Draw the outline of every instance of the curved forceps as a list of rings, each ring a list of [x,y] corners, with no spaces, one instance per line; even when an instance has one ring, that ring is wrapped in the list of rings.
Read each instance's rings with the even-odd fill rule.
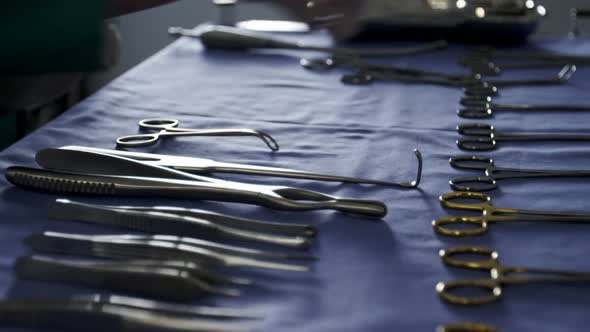
[[[473,119],[486,118],[492,118],[495,111],[511,111],[524,112],[547,111],[556,111],[560,112],[565,111],[590,111],[590,105],[553,105],[549,104],[543,105],[521,104],[501,104],[493,103],[491,96],[472,96],[470,97],[465,97],[461,99],[461,104],[466,107],[458,110],[457,113],[460,117]]]
[[[116,140],[117,147],[142,147],[154,145],[163,137],[188,136],[254,136],[259,138],[273,151],[279,151],[279,144],[268,134],[261,131],[250,129],[189,129],[177,128],[179,121],[175,119],[161,118],[155,118],[153,119],[144,119],[139,122],[139,127],[143,129],[156,130],[160,131],[156,133],[131,135],[121,137]]]
[[[519,221],[532,222],[567,222],[590,223],[590,213],[573,213],[553,211],[530,210],[526,210],[506,208],[499,208],[492,205],[491,201],[491,197],[482,193],[468,192],[452,192],[440,196],[439,200],[442,206],[450,209],[470,211],[479,211],[483,214],[479,216],[447,217],[440,218],[433,221],[432,225],[436,233],[447,236],[458,237],[481,235],[487,233],[490,222],[515,222]],[[463,229],[452,227],[448,227],[451,225],[464,225],[468,227]],[[470,200],[475,202],[458,203],[459,200]]]
[[[456,127],[459,134],[468,137],[457,140],[456,143],[460,149],[471,151],[489,151],[497,148],[497,143],[501,141],[590,141],[590,135],[578,134],[531,134],[509,133],[497,132],[494,126],[487,124],[477,123],[471,124],[461,124]]]
[[[500,330],[492,326],[486,324],[470,322],[463,323],[453,323],[444,325],[437,327],[436,332],[499,332]]]
[[[444,263],[449,266],[463,268],[489,271],[492,276],[488,279],[466,279],[447,282],[439,282],[436,286],[437,293],[445,301],[453,304],[468,305],[478,305],[490,303],[499,300],[503,294],[501,286],[511,284],[519,284],[557,282],[590,282],[590,272],[580,272],[563,270],[531,268],[518,266],[506,266],[499,263],[497,252],[487,248],[479,247],[455,247],[444,250],[440,250],[439,254]],[[470,296],[455,295],[454,291],[461,289],[482,289],[490,293],[486,295]],[[463,255],[470,256],[476,255],[485,258],[481,260],[471,260],[459,258]],[[522,274],[522,276],[509,276],[512,274]]]
[[[477,192],[493,190],[497,188],[497,180],[527,178],[544,178],[567,177],[590,177],[590,170],[586,171],[576,170],[549,170],[527,169],[505,168],[500,168],[496,166],[493,159],[484,157],[474,156],[457,156],[450,158],[449,162],[453,168],[471,170],[480,170],[484,172],[485,176],[469,177],[463,177],[454,179],[448,182],[452,189],[458,191],[475,191]]]

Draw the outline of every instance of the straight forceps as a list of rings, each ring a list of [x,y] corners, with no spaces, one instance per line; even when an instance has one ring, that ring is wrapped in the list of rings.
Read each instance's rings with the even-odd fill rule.
[[[590,272],[579,272],[563,270],[530,268],[518,266],[506,266],[499,263],[497,252],[487,248],[479,247],[455,247],[444,250],[440,250],[439,254],[445,264],[454,267],[490,271],[491,277],[487,279],[467,279],[448,282],[439,282],[436,286],[437,293],[445,301],[453,304],[466,305],[480,305],[498,301],[503,294],[501,286],[512,284],[547,283],[571,283],[590,282]],[[474,296],[467,296],[457,295],[453,292],[461,289],[482,289],[488,292],[488,295]],[[459,258],[474,255],[482,256],[484,260],[472,260]],[[510,276],[512,275],[523,275],[521,276]]]
[[[87,236],[76,234],[51,233],[38,237],[32,237],[25,242],[38,250],[60,248],[80,254],[93,255],[97,252],[114,251],[133,259],[147,259],[184,260],[208,266],[247,267],[260,269],[305,272],[310,270],[309,266],[274,262],[248,257],[250,255],[234,251],[215,249],[200,244],[166,238],[149,237],[147,238],[107,236]],[[47,246],[52,243],[60,245]]]
[[[580,141],[585,142],[590,141],[590,135],[578,134],[531,134],[511,133],[497,132],[494,126],[487,124],[475,123],[473,124],[460,124],[457,128],[458,133],[464,136],[470,136],[467,138],[463,138],[456,141],[456,143],[460,149],[471,151],[487,151],[497,149],[497,143],[503,141]]]
[[[254,136],[259,138],[273,151],[279,151],[279,144],[268,134],[261,131],[250,129],[189,129],[177,128],[179,121],[175,119],[159,118],[155,119],[144,119],[139,122],[139,127],[143,129],[154,130],[159,130],[159,133],[131,135],[121,137],[116,140],[117,147],[142,147],[154,145],[162,138],[166,137],[187,136]]]
[[[300,179],[335,182],[378,185],[405,188],[411,189],[416,187],[420,184],[422,171],[422,158],[421,153],[417,150],[413,150],[418,163],[416,176],[413,181],[403,182],[397,182],[332,175],[309,172],[291,169],[221,162],[216,161],[209,159],[189,157],[131,152],[125,151],[102,149],[78,146],[66,146],[59,149],[92,152],[123,157],[142,162],[146,164],[165,167],[180,171],[194,174],[209,175],[217,173],[237,174]]]
[[[492,97],[488,96],[477,97],[476,95],[471,97],[466,97],[461,99],[461,104],[466,107],[457,111],[457,113],[460,117],[473,119],[484,118],[491,118],[496,111],[514,111],[523,112],[546,111],[557,111],[561,112],[566,111],[590,111],[590,105],[554,105],[512,104],[499,104],[492,102]]]
[[[14,327],[27,327],[35,329],[45,329],[61,331],[80,331],[81,327],[85,331],[99,332],[108,331],[130,331],[145,332],[152,331],[197,332],[247,332],[248,330],[234,323],[212,321],[198,316],[198,312],[202,310],[198,307],[119,296],[92,295],[61,299],[15,300],[0,302],[0,325]],[[222,314],[226,313],[237,316],[228,309],[217,308],[211,310]],[[233,310],[239,317],[243,316],[239,311]],[[86,322],[83,326],[75,323]]]
[[[496,166],[493,159],[484,157],[474,156],[459,156],[455,157],[451,157],[449,161],[452,167],[457,169],[476,170],[483,171],[485,176],[455,178],[449,182],[452,189],[458,191],[474,191],[476,192],[496,190],[498,180],[511,179],[546,178],[567,177],[590,177],[590,171],[566,170],[549,170],[529,169],[501,168]]]
[[[553,211],[528,210],[505,208],[499,208],[492,205],[491,201],[491,197],[482,193],[468,192],[452,192],[440,196],[439,200],[442,206],[450,209],[481,212],[482,216],[445,217],[437,219],[432,222],[433,227],[436,233],[447,236],[458,237],[472,236],[485,234],[488,230],[489,224],[495,222],[517,222],[521,221],[528,222],[590,223],[590,213],[573,213]],[[455,201],[469,200],[472,202],[459,203]],[[469,227],[464,229],[459,228],[456,226],[464,226]]]

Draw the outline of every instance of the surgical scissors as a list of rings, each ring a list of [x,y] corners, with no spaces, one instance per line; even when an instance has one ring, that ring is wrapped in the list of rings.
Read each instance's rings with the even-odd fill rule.
[[[466,279],[447,282],[439,282],[436,286],[437,292],[442,299],[452,304],[469,305],[478,305],[490,303],[499,300],[503,294],[502,286],[512,284],[547,283],[555,283],[590,282],[590,272],[580,272],[563,270],[531,268],[519,266],[507,266],[499,263],[497,252],[487,248],[466,246],[468,247],[455,247],[439,251],[439,255],[446,265],[454,267],[490,271],[491,277],[487,279]],[[490,294],[477,296],[471,296],[455,295],[454,291],[461,289],[479,289],[486,290]],[[484,256],[485,260],[472,260],[457,258],[457,256],[474,256],[472,255]],[[510,276],[517,273],[523,276]]]
[[[490,325],[479,323],[467,322],[465,323],[455,323],[444,325],[437,327],[436,332],[499,332],[500,330]]]
[[[154,130],[160,130],[156,133],[132,135],[120,137],[116,141],[117,146],[122,147],[143,147],[156,144],[162,137],[188,136],[254,136],[259,138],[273,151],[279,151],[279,144],[268,134],[261,131],[250,129],[191,129],[177,128],[179,121],[175,119],[163,118],[155,118],[153,119],[144,119],[139,122],[139,127],[143,129]]]
[[[440,196],[439,200],[442,206],[450,209],[470,211],[481,211],[481,216],[444,217],[433,220],[432,225],[436,233],[443,235],[455,237],[460,237],[482,235],[488,231],[489,224],[495,222],[509,222],[507,223],[522,221],[527,222],[590,223],[590,213],[581,213],[550,211],[514,209],[510,208],[500,208],[493,206],[491,197],[482,193],[472,192],[452,192]],[[476,201],[461,203],[455,201],[465,201],[465,200]],[[466,228],[456,227],[458,226],[466,226]]]
[[[497,143],[503,141],[590,141],[590,135],[578,134],[531,134],[511,133],[497,132],[494,126],[488,124],[476,123],[471,124],[461,124],[457,126],[457,130],[460,135],[467,136],[471,136],[466,138],[462,138],[456,141],[456,143],[460,149],[472,151],[487,151],[497,149]]]
[[[527,112],[540,111],[590,111],[590,105],[570,105],[564,104],[560,105],[554,104],[539,105],[527,104],[498,104],[493,102],[491,96],[473,96],[462,98],[460,102],[465,108],[458,110],[457,112],[460,117],[473,119],[484,118],[492,118],[495,111],[523,111]]]
[[[493,159],[485,157],[475,156],[458,156],[450,158],[449,162],[454,169],[479,170],[484,172],[485,176],[469,177],[463,177],[454,179],[449,182],[452,189],[458,191],[476,191],[476,192],[493,190],[497,188],[497,180],[510,179],[546,178],[565,177],[590,177],[590,170],[586,171],[578,170],[551,170],[529,169],[501,168],[496,166]]]

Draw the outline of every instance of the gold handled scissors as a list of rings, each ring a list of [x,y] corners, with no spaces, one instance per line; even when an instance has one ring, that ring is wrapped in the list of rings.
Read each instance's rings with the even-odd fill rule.
[[[506,266],[499,263],[497,252],[487,248],[486,247],[455,247],[444,250],[440,250],[439,254],[445,264],[449,266],[469,269],[488,270],[492,276],[488,279],[466,279],[447,282],[439,282],[436,286],[436,291],[443,300],[452,304],[469,305],[478,305],[490,303],[498,300],[503,295],[502,286],[510,284],[522,284],[552,282],[590,282],[590,272],[579,272],[563,270],[530,268],[518,266]],[[456,295],[461,289],[465,290],[472,289],[484,289],[488,295]],[[461,259],[456,256],[471,256],[475,255],[486,257],[480,260]],[[509,276],[512,274],[520,274],[523,276]]]
[[[160,130],[156,133],[131,135],[121,137],[116,140],[117,147],[142,147],[154,145],[163,137],[186,136],[254,136],[259,138],[273,151],[279,151],[279,144],[268,134],[261,131],[250,129],[188,129],[178,128],[179,121],[175,119],[159,118],[153,119],[144,119],[139,122],[139,127],[143,129],[154,130]]]
[[[474,192],[453,192],[442,195],[438,198],[443,207],[452,209],[472,211],[479,211],[483,214],[479,216],[445,217],[437,219],[432,222],[433,227],[436,233],[443,235],[457,237],[480,235],[484,234],[488,231],[489,223],[494,222],[515,222],[519,221],[532,222],[575,222],[590,223],[590,213],[572,213],[552,211],[542,211],[501,208],[493,206],[491,202],[491,197],[482,193]],[[472,200],[476,202],[455,202],[460,200]],[[460,226],[465,226],[469,228],[460,228]]]
[[[500,330],[492,326],[480,323],[466,322],[464,323],[455,323],[444,325],[437,327],[436,332],[499,332]]]

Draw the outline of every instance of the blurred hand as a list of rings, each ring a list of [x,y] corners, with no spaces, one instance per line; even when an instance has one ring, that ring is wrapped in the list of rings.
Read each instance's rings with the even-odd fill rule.
[[[313,28],[328,28],[338,40],[352,35],[358,31],[358,17],[362,1],[357,0],[277,0],[272,2],[288,9],[299,19],[309,23]]]

